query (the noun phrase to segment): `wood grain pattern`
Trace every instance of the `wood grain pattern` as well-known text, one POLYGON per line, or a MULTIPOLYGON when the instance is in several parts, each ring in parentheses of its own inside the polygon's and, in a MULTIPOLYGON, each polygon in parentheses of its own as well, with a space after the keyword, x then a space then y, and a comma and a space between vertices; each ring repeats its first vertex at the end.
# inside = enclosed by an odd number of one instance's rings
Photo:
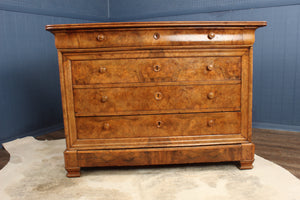
POLYGON ((224 134, 236 134, 240 133, 240 112, 229 112, 227 113, 213 113, 187 114, 165 115, 156 115, 134 116, 101 117, 77 117, 76 119, 78 139, 126 138, 145 137, 156 137, 179 136, 207 135, 224 134))
MULTIPOLYGON (((255 153, 260 156, 273 162, 283 167, 300 179, 300 154, 299 156, 300 147, 299 132, 291 132, 285 131, 271 130, 257 129, 253 128, 253 141, 255 144, 255 153)), ((40 140, 50 140, 61 139, 65 138, 64 130, 61 130, 39 136, 34 138, 40 140)), ((9 154, 4 148, 0 149, 0 170, 6 165, 9 160, 9 154)))
POLYGON ((212 162, 237 161, 241 159, 241 145, 224 145, 222 146, 192 147, 172 148, 158 149, 154 148, 150 149, 121 150, 93 151, 78 151, 78 159, 79 165, 84 167, 103 166, 121 166, 125 165, 129 166, 150 165, 173 164, 193 163, 212 162))
POLYGON ((299 136, 300 138, 300 132, 294 132, 274 130, 253 129, 253 141, 256 145, 256 154, 266 159, 270 160, 283 167, 289 170, 293 174, 300 179, 300 141, 299 136))
POLYGON ((65 162, 65 168, 68 173, 67 172, 67 177, 79 177, 80 175, 80 168, 78 164, 78 155, 76 150, 65 150, 64 154, 65 162))
POLYGON ((101 84, 112 83, 128 83, 151 82, 180 82, 208 80, 240 80, 241 74, 240 57, 194 57, 190 58, 168 58, 146 59, 138 59, 98 60, 76 61, 72 61, 73 84, 76 85, 101 84))
POLYGON ((203 28, 212 27, 216 28, 219 27, 237 27, 242 28, 246 27, 255 29, 262 26, 266 26, 268 22, 262 21, 163 21, 159 22, 123 22, 101 23, 95 23, 73 24, 66 24, 46 25, 46 30, 54 32, 55 31, 62 30, 66 31, 70 30, 71 31, 79 29, 86 30, 94 29, 121 28, 138 28, 161 27, 183 27, 187 28, 200 27, 205 27, 203 28))
POLYGON ((251 137, 251 131, 250 133, 248 132, 249 120, 252 121, 252 117, 250 120, 250 115, 252 111, 253 110, 249 110, 249 107, 252 102, 249 102, 249 96, 251 95, 252 91, 249 90, 249 76, 252 75, 249 71, 252 66, 253 65, 249 65, 249 56, 250 52, 248 52, 243 56, 242 57, 242 78, 241 89, 243 94, 241 96, 241 105, 242 121, 241 134, 246 138, 249 140, 249 137, 251 137))
POLYGON ((86 48, 109 47, 130 47, 153 46, 159 46, 174 45, 178 46, 183 45, 203 45, 207 44, 232 45, 251 45, 254 41, 254 29, 213 29, 199 29, 195 28, 190 30, 175 28, 177 29, 163 28, 165 29, 144 30, 146 29, 141 30, 137 29, 131 30, 130 29, 106 30, 85 31, 83 32, 79 31, 72 33, 56 32, 56 48, 86 48), (215 33, 215 38, 209 38, 209 33, 215 33), (161 34, 158 40, 153 36, 157 33, 161 34))
POLYGON ((198 146, 206 146, 219 145, 234 144, 238 144, 249 143, 246 139, 239 134, 222 134, 218 135, 210 135, 188 136, 178 136, 156 137, 146 137, 124 138, 94 139, 80 139, 76 140, 72 147, 78 150, 98 150, 121 149, 127 149, 150 148, 164 148, 175 147, 198 146))
POLYGON ((240 169, 252 169, 253 167, 252 163, 254 162, 254 157, 255 145, 252 143, 245 143, 247 144, 242 144, 241 153, 241 158, 239 162, 240 165, 239 166, 240 169))
POLYGON ((71 61, 71 62, 87 60, 88 61, 103 59, 111 60, 113 59, 114 61, 124 59, 134 59, 151 58, 155 59, 160 58, 189 58, 194 57, 198 58, 203 57, 240 57, 248 53, 249 49, 247 46, 242 45, 237 47, 236 45, 202 45, 200 46, 182 46, 176 46, 176 48, 173 46, 164 47, 163 49, 154 47, 150 49, 147 47, 140 47, 142 48, 134 47, 123 47, 113 48, 102 48, 80 49, 60 49, 59 51, 63 53, 65 58, 71 61))
POLYGON ((58 53, 59 70, 60 82, 60 87, 61 91, 62 103, 63 117, 65 134, 66 140, 66 145, 68 150, 70 147, 71 142, 70 139, 69 122, 67 111, 69 110, 67 107, 67 103, 66 90, 64 74, 65 74, 64 63, 64 59, 61 52, 59 50, 58 53))
POLYGON ((69 177, 80 176, 80 167, 89 166, 111 166, 169 164, 203 162, 239 161, 240 169, 252 169, 254 146, 251 142, 252 92, 252 50, 255 29, 266 24, 265 22, 148 22, 146 23, 112 23, 61 25, 50 25, 45 28, 54 33, 56 45, 59 51, 60 73, 67 142, 65 157, 66 168, 69 177))
POLYGON ((211 111, 218 111, 227 110, 236 111, 240 110, 240 93, 241 89, 240 85, 195 85, 191 86, 167 86, 145 87, 114 88, 84 89, 74 89, 74 96, 75 112, 77 116, 113 115, 122 114, 132 114, 147 113, 147 111, 155 111, 161 113, 198 112, 210 110, 211 111), (106 100, 102 99, 106 97, 106 100))

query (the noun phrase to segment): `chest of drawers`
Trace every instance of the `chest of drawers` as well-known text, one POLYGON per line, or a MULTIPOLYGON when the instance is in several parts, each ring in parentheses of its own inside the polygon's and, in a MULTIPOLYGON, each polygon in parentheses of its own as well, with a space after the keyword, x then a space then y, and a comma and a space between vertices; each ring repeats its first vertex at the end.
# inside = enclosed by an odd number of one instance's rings
POLYGON ((255 30, 261 26, 265 26, 267 22, 139 22, 135 23, 108 23, 49 25, 45 27, 55 35, 55 42, 58 52, 65 133, 66 137, 65 164, 68 177, 80 176, 80 167, 123 166, 155 165, 212 162, 236 161, 241 169, 251 169, 254 158, 254 145, 251 141, 252 99, 252 56, 255 30))

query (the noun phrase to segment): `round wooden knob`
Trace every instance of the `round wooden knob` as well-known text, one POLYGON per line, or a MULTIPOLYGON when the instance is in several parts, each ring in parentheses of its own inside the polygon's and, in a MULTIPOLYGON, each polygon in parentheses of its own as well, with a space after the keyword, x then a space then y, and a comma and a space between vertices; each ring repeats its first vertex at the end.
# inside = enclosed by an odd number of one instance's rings
POLYGON ((101 67, 99 70, 100 73, 105 73, 107 71, 106 67, 101 67))
POLYGON ((157 128, 160 128, 162 125, 162 121, 157 121, 156 124, 157 128))
POLYGON ((208 38, 211 39, 213 39, 215 37, 215 33, 211 32, 208 34, 208 38))
POLYGON ((213 126, 214 122, 214 120, 209 120, 207 123, 208 126, 211 127, 213 126))
POLYGON ((101 97, 101 101, 102 103, 107 102, 108 98, 108 97, 104 95, 104 96, 101 97))
POLYGON ((107 122, 106 121, 103 125, 103 127, 106 131, 107 130, 110 128, 110 124, 107 122))
POLYGON ((210 99, 213 99, 215 96, 213 92, 209 92, 207 96, 209 100, 210 99))
POLYGON ((214 66, 212 65, 208 65, 207 68, 208 71, 212 71, 214 68, 214 66))
POLYGON ((154 33, 153 36, 154 39, 157 40, 160 38, 160 34, 158 33, 154 33))
POLYGON ((106 37, 102 34, 100 34, 97 36, 97 40, 100 41, 104 40, 105 38, 106 37))
POLYGON ((158 92, 156 92, 154 96, 156 100, 161 100, 162 98, 162 93, 158 92))
POLYGON ((161 68, 159 65, 155 65, 154 67, 153 65, 153 69, 155 72, 159 72, 161 68))

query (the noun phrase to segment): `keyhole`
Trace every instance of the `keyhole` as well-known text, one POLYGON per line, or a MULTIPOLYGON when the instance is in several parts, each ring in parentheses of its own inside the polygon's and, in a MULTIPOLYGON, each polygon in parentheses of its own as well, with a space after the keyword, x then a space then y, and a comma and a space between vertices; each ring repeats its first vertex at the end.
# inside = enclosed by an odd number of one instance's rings
POLYGON ((161 121, 157 121, 156 123, 158 128, 160 128, 162 124, 162 122, 161 121))
POLYGON ((153 37, 156 41, 157 40, 160 38, 160 34, 158 33, 154 33, 153 37))
POLYGON ((153 68, 154 71, 156 72, 160 71, 161 67, 159 65, 155 65, 153 68))
POLYGON ((156 92, 155 95, 155 99, 157 100, 161 100, 162 98, 162 94, 160 92, 156 92))

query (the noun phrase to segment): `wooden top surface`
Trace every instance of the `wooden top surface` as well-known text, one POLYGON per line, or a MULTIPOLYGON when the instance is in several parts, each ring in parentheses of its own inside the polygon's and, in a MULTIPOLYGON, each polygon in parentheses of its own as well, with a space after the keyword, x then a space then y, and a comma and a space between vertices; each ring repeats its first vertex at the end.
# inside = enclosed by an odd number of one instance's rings
POLYGON ((87 29, 92 29, 115 28, 136 28, 159 27, 213 27, 251 27, 256 28, 267 25, 267 22, 263 21, 162 21, 160 22, 122 22, 100 23, 92 23, 70 24, 66 24, 48 25, 46 26, 46 30, 50 31, 61 30, 66 30, 87 29))

